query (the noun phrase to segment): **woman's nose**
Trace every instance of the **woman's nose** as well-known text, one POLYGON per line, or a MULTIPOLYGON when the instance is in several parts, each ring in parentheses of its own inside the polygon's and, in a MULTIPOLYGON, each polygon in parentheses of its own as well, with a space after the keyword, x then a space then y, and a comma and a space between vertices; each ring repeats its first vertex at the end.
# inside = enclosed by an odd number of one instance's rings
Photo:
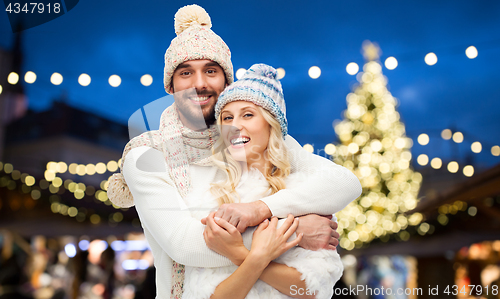
POLYGON ((231 124, 231 132, 236 133, 242 130, 241 129, 241 128, 235 124, 233 124, 235 123, 231 124))

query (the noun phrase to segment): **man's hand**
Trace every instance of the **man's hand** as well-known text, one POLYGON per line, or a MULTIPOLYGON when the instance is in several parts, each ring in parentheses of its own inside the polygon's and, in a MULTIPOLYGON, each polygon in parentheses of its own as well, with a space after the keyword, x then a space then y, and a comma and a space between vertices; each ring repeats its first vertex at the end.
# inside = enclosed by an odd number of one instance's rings
MULTIPOLYGON (((266 219, 271 217, 272 215, 269 209, 265 203, 259 200, 251 203, 240 203, 224 204, 219 207, 214 216, 225 220, 237 228, 237 229, 241 234, 245 231, 247 227, 252 226, 256 226, 266 219)), ((206 218, 204 218, 200 221, 205 225, 206 223, 206 218)))
POLYGON ((336 222, 331 220, 333 216, 321 216, 314 214, 311 214, 299 217, 299 225, 296 231, 297 235, 303 232, 303 237, 301 241, 298 245, 304 249, 313 250, 327 249, 336 250, 336 246, 338 245, 339 241, 338 242, 339 235, 336 231, 338 226, 336 222))

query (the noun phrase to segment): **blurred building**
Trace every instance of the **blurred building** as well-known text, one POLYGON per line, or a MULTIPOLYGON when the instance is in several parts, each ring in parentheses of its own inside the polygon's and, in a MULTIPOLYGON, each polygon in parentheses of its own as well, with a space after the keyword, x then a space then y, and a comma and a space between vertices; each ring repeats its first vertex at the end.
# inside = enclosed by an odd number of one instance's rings
POLYGON ((9 51, 0 48, 0 162, 3 158, 3 150, 4 144, 5 126, 14 120, 24 115, 27 108, 27 99, 24 93, 24 89, 20 81, 19 74, 21 74, 22 58, 22 47, 21 42, 22 38, 22 34, 16 34, 15 37, 13 49, 9 51))
MULTIPOLYGON (((65 103, 64 99, 60 99, 53 102, 52 107, 45 111, 40 112, 28 111, 24 117, 9 124, 6 128, 5 140, 6 146, 4 152, 5 160, 14 165, 16 169, 42 178, 46 169, 46 164, 51 161, 58 162, 74 163, 86 165, 90 163, 106 162, 119 159, 125 145, 129 141, 127 126, 106 119, 97 115, 72 107, 65 103)), ((103 179, 107 179, 106 175, 83 176, 79 179, 86 184, 98 186, 103 179)), ((67 172, 62 175, 62 179, 71 179, 78 180, 78 175, 71 175, 67 172)))
POLYGON ((63 100, 56 100, 50 109, 40 112, 28 111, 24 117, 11 122, 4 127, 5 143, 2 174, 0 174, 0 197, 2 201, 0 208, 0 227, 7 228, 24 236, 41 235, 49 236, 70 235, 83 235, 106 236, 110 234, 118 235, 133 231, 140 231, 140 226, 135 209, 115 209, 106 195, 106 183, 110 175, 118 169, 118 160, 128 139, 127 126, 113 122, 89 112, 83 111, 68 105, 63 100), (32 177, 34 182, 29 182, 28 177, 32 177))

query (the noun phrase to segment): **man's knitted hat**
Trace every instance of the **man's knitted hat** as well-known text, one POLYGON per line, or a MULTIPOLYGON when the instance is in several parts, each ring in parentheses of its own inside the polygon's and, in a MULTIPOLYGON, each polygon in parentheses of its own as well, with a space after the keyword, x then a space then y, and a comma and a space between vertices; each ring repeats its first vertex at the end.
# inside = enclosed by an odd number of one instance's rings
POLYGON ((283 137, 287 135, 287 126, 285 102, 281 84, 277 78, 277 70, 270 66, 263 64, 254 64, 246 72, 243 77, 226 88, 219 96, 215 109, 215 118, 218 119, 222 109, 227 104, 234 101, 248 101, 262 107, 267 110, 277 119, 281 126, 283 137))
POLYGON ((210 29, 212 25, 210 17, 206 11, 201 7, 197 5, 188 5, 179 9, 175 15, 175 33, 178 35, 172 40, 170 45, 165 54, 164 82, 164 86, 167 93, 172 94, 173 92, 171 83, 173 74, 176 68, 182 63, 191 60, 196 60, 207 59, 218 63, 223 69, 228 85, 234 81, 233 76, 233 69, 230 50, 223 40, 210 29))

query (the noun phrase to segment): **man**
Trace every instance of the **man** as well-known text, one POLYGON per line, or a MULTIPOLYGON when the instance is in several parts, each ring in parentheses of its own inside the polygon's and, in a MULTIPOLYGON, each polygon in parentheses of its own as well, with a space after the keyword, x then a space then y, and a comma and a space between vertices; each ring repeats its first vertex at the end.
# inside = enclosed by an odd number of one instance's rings
MULTIPOLYGON (((222 39, 210 30, 211 22, 207 13, 197 5, 182 7, 175 16, 175 25, 177 36, 166 51, 164 84, 167 92, 174 95, 175 104, 165 110, 162 116, 160 130, 136 137, 125 147, 122 170, 132 194, 119 193, 126 189, 122 178, 115 175, 110 181, 108 195, 116 205, 125 197, 135 197, 135 205, 154 255, 157 271, 158 298, 177 298, 181 295, 183 267, 178 264, 200 267, 217 267, 231 265, 231 261, 206 248, 202 234, 204 226, 189 215, 182 200, 196 183, 195 174, 189 174, 189 164, 203 165, 218 134, 214 126, 214 108, 218 96, 227 85, 233 82, 233 71, 229 49, 222 39)), ((290 150, 292 171, 302 173, 308 178, 298 186, 291 186, 259 201, 248 204, 223 204, 218 211, 210 216, 223 218, 243 232, 249 227, 257 225, 270 216, 286 217, 290 213, 298 216, 308 214, 330 214, 341 209, 361 194, 361 187, 358 179, 349 171, 328 160, 308 153, 290 136, 286 136, 285 141, 290 150)), ((307 215, 300 218, 297 233, 305 233, 299 246, 313 250, 321 248, 334 249, 338 243, 335 223, 324 217, 313 215, 307 215)), ((249 246, 253 234, 250 230, 243 234, 245 245, 249 246)), ((126 203, 120 202, 120 206, 131 206, 131 202, 126 203)))

